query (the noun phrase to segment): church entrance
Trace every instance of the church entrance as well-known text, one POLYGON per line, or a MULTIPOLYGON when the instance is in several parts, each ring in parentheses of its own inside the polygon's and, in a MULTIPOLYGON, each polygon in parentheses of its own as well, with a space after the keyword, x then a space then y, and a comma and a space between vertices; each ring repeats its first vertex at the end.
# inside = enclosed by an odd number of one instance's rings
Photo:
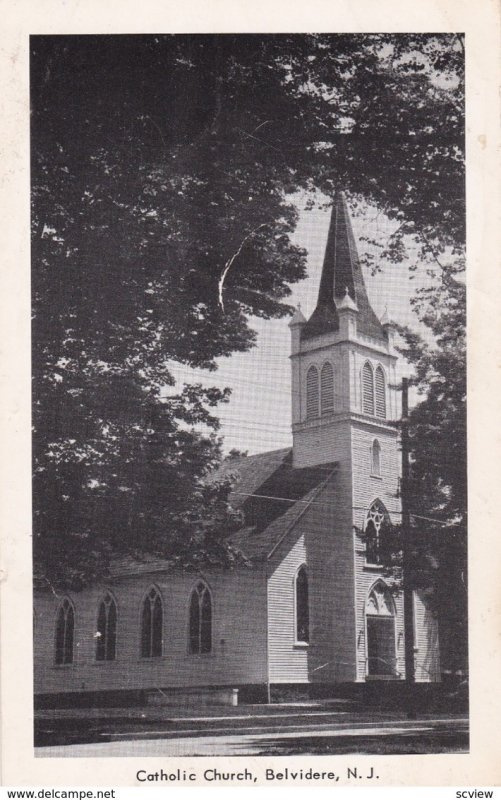
POLYGON ((370 677, 387 677, 396 675, 395 618, 394 604, 388 589, 382 584, 378 584, 370 593, 366 607, 367 674, 370 677))

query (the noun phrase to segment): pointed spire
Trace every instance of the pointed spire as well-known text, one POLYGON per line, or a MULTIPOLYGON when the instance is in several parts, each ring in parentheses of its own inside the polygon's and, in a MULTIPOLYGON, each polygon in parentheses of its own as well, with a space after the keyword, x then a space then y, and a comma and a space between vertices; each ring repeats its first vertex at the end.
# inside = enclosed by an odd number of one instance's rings
POLYGON ((350 218, 345 197, 342 192, 337 191, 334 198, 316 309, 302 330, 303 339, 340 329, 337 310, 347 294, 359 312, 357 326, 360 333, 383 340, 384 336, 381 324, 370 305, 360 264, 350 218))

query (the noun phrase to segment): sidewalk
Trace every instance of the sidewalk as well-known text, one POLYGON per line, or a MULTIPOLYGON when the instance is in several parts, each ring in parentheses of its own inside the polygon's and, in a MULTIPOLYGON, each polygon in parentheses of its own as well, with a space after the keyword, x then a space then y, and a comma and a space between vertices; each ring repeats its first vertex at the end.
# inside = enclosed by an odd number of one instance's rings
MULTIPOLYGON (((63 709, 37 711, 35 715, 35 745, 44 747, 51 745, 86 744, 94 742, 109 742, 137 737, 142 740, 150 738, 179 739, 189 737, 240 735, 259 732, 268 733, 275 731, 283 733, 301 728, 340 730, 344 728, 369 728, 407 722, 407 714, 402 711, 385 712, 362 708, 354 708, 352 702, 336 700, 289 704, 226 706, 198 708, 149 706, 129 708, 63 709)), ((423 713, 418 715, 421 722, 432 721, 440 723, 467 721, 464 715, 436 713, 423 713)))

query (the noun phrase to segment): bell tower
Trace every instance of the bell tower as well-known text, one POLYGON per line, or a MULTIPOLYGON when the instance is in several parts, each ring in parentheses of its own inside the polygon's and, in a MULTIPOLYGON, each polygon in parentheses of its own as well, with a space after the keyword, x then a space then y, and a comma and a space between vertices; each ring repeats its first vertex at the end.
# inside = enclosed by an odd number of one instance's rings
POLYGON ((395 329, 386 312, 379 320, 370 304, 360 264, 345 197, 338 191, 334 200, 316 308, 308 320, 298 310, 290 322, 291 341, 293 464, 298 469, 326 464, 335 474, 335 486, 330 503, 332 519, 321 535, 324 570, 322 594, 331 605, 324 625, 330 625, 331 644, 325 655, 326 662, 351 664, 332 672, 330 680, 366 681, 374 677, 402 677, 405 672, 403 641, 403 599, 389 605, 371 603, 378 593, 386 598, 387 587, 382 578, 380 554, 380 521, 400 522, 398 487, 400 467, 397 432, 394 422, 397 418, 395 329), (381 619, 371 611, 377 606, 381 619))
POLYGON ((375 314, 368 298, 345 197, 338 191, 334 200, 316 308, 308 321, 298 309, 289 324, 291 331, 292 400, 292 421, 294 464, 298 468, 336 462, 350 466, 355 439, 354 431, 360 428, 373 433, 374 437, 390 435, 393 440, 396 432, 388 423, 397 417, 394 335, 396 329, 385 313, 381 321, 375 314))

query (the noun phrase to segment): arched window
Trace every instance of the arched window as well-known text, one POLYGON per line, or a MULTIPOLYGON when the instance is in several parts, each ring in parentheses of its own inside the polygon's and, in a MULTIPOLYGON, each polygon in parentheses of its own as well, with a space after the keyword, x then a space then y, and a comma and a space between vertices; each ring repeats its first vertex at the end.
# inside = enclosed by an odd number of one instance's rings
POLYGON ((384 537, 388 530, 390 523, 388 512, 380 500, 375 500, 371 506, 367 514, 365 523, 366 551, 366 560, 368 564, 378 565, 382 563, 382 547, 384 543, 384 537))
POLYGON ((189 652, 195 654, 212 652, 212 603, 210 591, 205 583, 200 581, 194 588, 191 594, 189 612, 189 652))
POLYGON ((325 362, 321 371, 321 390, 320 394, 321 400, 321 413, 322 415, 330 413, 334 410, 334 373, 332 365, 330 362, 325 362))
POLYGON ((306 387, 306 411, 307 419, 318 417, 319 411, 319 386, 318 371, 315 366, 310 366, 307 372, 306 387))
POLYGON ((149 591, 143 602, 141 621, 141 656, 147 658, 162 656, 163 612, 162 601, 158 590, 153 586, 149 591))
POLYGON ((295 632, 296 642, 301 643, 309 643, 309 603, 308 580, 306 566, 301 566, 296 575, 295 584, 295 632))
POLYGON ((370 363, 366 362, 364 365, 362 373, 362 395, 363 399, 362 408, 364 414, 374 415, 374 376, 372 367, 370 363))
POLYGON ((96 642, 96 661, 113 661, 116 657, 117 607, 113 596, 107 591, 99 605, 97 621, 96 642))
POLYGON ((367 600, 366 607, 367 653, 367 675, 372 676, 392 676, 396 674, 395 622, 395 609, 392 597, 387 587, 382 583, 378 583, 371 591, 367 600))
POLYGON ((381 477, 381 447, 378 440, 376 438, 373 442, 371 449, 371 475, 378 477, 381 477))
POLYGON ((381 366, 377 366, 375 373, 375 400, 376 416, 382 419, 386 419, 386 392, 384 371, 381 366))
POLYGON ((74 641, 74 632, 75 618, 73 606, 66 597, 62 602, 58 610, 56 621, 55 652, 55 665, 61 665, 73 663, 74 641))

